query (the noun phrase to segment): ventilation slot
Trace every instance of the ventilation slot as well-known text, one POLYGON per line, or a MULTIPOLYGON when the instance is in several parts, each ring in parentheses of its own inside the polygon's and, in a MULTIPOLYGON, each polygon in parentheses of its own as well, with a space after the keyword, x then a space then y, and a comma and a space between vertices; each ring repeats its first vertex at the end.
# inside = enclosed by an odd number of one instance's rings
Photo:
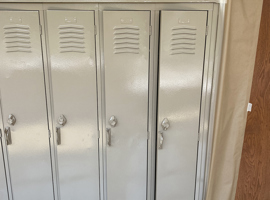
POLYGON ((139 39, 139 27, 135 26, 116 26, 118 27, 114 27, 114 54, 139 54, 139 44, 140 46, 139 39))
POLYGON ((184 26, 179 26, 172 28, 171 37, 171 50, 170 54, 172 55, 181 54, 195 54, 196 46, 196 39, 197 31, 196 27, 191 26, 187 26, 183 25, 184 26))
POLYGON ((6 45, 6 51, 7 53, 14 52, 26 52, 30 53, 31 51, 30 31, 30 27, 26 25, 7 25, 5 26, 4 27, 4 41, 6 45))
POLYGON ((84 32, 84 27, 79 25, 74 25, 71 24, 67 25, 60 25, 59 28, 59 39, 60 49, 60 53, 74 52, 79 53, 85 53, 85 49, 84 32))

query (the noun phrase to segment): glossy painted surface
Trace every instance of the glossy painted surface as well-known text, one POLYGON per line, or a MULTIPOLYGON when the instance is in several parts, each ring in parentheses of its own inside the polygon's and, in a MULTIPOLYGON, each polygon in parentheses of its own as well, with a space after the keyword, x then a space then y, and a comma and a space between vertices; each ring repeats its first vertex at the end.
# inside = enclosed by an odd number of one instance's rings
POLYGON ((207 11, 162 11, 161 16, 160 61, 158 112, 158 131, 163 133, 164 140, 162 148, 157 151, 157 178, 156 199, 159 200, 169 199, 173 200, 180 199, 190 200, 194 199, 198 135, 199 128, 200 106, 203 70, 204 66, 205 37, 206 29, 207 11), (168 119, 170 123, 170 127, 166 130, 162 130, 161 123, 164 118, 168 119))
POLYGON ((3 153, 2 148, 2 143, 0 139, 0 199, 3 200, 8 200, 8 196, 7 189, 6 179, 5 170, 3 153))
POLYGON ((148 81, 149 59, 149 34, 150 12, 146 11, 103 11, 104 45, 105 79, 106 115, 106 128, 111 128, 111 146, 107 146, 107 200, 114 200, 119 199, 124 200, 141 200, 146 199, 147 167, 147 133, 148 111, 148 81), (114 115, 117 119, 117 123, 115 127, 110 126, 109 120, 114 115))
POLYGON ((60 193, 61 200, 84 200, 88 199, 95 200, 99 200, 99 180, 98 157, 97 99, 96 82, 95 38, 94 27, 94 12, 90 11, 47 11, 48 34, 49 42, 49 60, 51 71, 54 114, 54 128, 59 127, 61 134, 61 144, 57 145, 57 151, 60 193), (59 125, 58 120, 60 115, 64 115, 67 121, 64 126, 59 125))
POLYGON ((45 91, 44 84, 43 66, 41 50, 39 23, 39 13, 36 11, 0 11, 0 28, 1 26, 0 37, 3 43, 0 47, 0 84, 4 127, 10 127, 11 130, 12 144, 8 145, 8 154, 13 196, 14 200, 26 199, 29 200, 53 200, 53 194, 48 131, 45 91), (13 114, 17 118, 15 126, 10 126, 7 122, 9 114, 13 114))

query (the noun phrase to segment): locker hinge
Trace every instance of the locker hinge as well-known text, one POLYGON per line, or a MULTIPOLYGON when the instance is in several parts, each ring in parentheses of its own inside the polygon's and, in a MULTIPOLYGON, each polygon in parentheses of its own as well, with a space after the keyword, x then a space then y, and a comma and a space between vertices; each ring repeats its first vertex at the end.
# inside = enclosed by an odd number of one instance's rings
POLYGON ((209 30, 209 26, 206 26, 206 37, 208 34, 209 30))
POLYGON ((150 136, 150 132, 148 130, 147 132, 147 140, 149 140, 150 136))
POLYGON ((2 130, 0 128, 0 140, 2 137, 2 130))
POLYGON ((95 24, 94 29, 94 34, 97 35, 97 26, 95 24))
POLYGON ((149 34, 151 37, 152 33, 152 26, 149 26, 149 34))
POLYGON ((48 132, 48 137, 51 138, 51 133, 49 129, 48 132))
POLYGON ((198 143, 200 140, 200 133, 198 133, 198 143))
POLYGON ((40 35, 42 35, 42 25, 39 25, 40 35))
POLYGON ((98 138, 100 138, 100 131, 98 129, 98 138))

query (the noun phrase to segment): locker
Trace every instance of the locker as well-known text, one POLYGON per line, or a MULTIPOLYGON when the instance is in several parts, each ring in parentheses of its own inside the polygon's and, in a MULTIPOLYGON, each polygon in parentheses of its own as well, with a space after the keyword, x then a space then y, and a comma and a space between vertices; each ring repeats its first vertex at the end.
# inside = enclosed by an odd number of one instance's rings
MULTIPOLYGON (((0 139, 0 199, 3 200, 8 200, 8 195, 6 179, 5 168, 4 164, 4 160, 2 148, 2 143, 0 139)), ((0 132, 0 138, 1 140, 2 131, 1 129, 0 132)))
POLYGON ((158 110, 158 138, 156 192, 156 200, 173 199, 182 199, 189 200, 194 199, 196 172, 197 150, 199 128, 200 108, 201 99, 204 63, 207 17, 207 11, 161 11, 161 18, 160 47, 159 72, 159 87, 158 110))
POLYGON ((88 2, 80 3, 65 0, 61 3, 15 3, 0 4, 0 37, 2 41, 0 48, 0 100, 2 110, 0 118, 3 122, 0 146, 0 200, 183 200, 201 200, 206 187, 207 163, 210 159, 207 145, 211 140, 210 120, 214 117, 213 111, 215 100, 215 84, 217 84, 218 64, 214 68, 215 58, 219 56, 216 49, 216 33, 221 34, 222 23, 217 30, 219 11, 219 4, 214 0, 204 2, 159 2, 155 0, 150 3, 133 1, 127 2, 88 2))
POLYGON ((47 17, 49 48, 49 62, 51 73, 53 103, 54 133, 57 149, 57 159, 59 182, 59 187, 61 200, 84 200, 88 199, 95 200, 99 200, 99 177, 98 154, 98 137, 97 104, 96 71, 95 36, 94 11, 58 11, 48 10, 47 17))
POLYGON ((103 11, 104 53, 105 85, 105 104, 106 114, 105 118, 106 122, 107 156, 106 164, 107 170, 107 200, 113 200, 117 199, 126 200, 141 200, 146 198, 147 164, 148 98, 148 81, 149 59, 149 37, 150 15, 150 11, 103 11))
POLYGON ((0 11, 0 27, 1 25, 0 37, 3 45, 0 46, 0 82, 4 137, 7 146, 9 171, 11 178, 13 197, 14 200, 26 199, 29 200, 54 200, 53 193, 49 142, 45 90, 43 68, 43 63, 41 49, 40 32, 39 15, 38 11, 0 11))

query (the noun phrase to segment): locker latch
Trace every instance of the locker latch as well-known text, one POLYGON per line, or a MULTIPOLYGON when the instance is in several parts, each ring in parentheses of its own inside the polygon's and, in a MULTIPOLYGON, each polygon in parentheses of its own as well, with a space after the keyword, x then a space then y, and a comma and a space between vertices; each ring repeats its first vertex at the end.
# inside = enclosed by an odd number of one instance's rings
POLYGON ((11 132, 10 127, 6 127, 4 131, 6 139, 7 146, 8 145, 12 144, 11 132))
POLYGON ((164 139, 163 134, 164 133, 160 132, 158 134, 158 149, 162 149, 163 147, 163 143, 164 139))
POLYGON ((110 146, 111 146, 111 129, 109 128, 106 129, 107 137, 107 145, 110 146))

